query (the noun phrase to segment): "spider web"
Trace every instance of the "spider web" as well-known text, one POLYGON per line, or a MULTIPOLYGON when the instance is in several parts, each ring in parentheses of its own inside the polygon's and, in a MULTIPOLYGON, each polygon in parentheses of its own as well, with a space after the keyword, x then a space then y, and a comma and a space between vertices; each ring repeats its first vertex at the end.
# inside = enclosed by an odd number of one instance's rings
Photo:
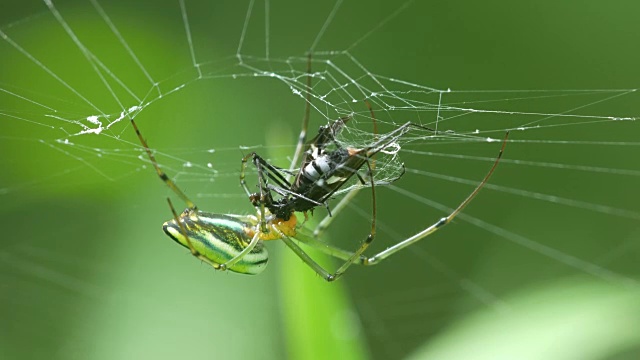
MULTIPOLYGON (((352 118, 338 139, 345 146, 363 147, 409 121, 435 130, 412 130, 379 153, 375 162, 379 236, 373 246, 377 252, 419 231, 452 211, 479 183, 495 159, 506 131, 511 131, 506 150, 495 175, 473 203, 448 228, 374 268, 350 272, 345 276, 376 358, 401 357, 448 324, 452 316, 483 307, 500 313, 512 309, 505 295, 522 286, 568 277, 583 277, 625 289, 638 289, 639 219, 636 190, 639 175, 637 51, 626 44, 630 24, 619 18, 633 11, 591 4, 581 7, 584 17, 566 15, 570 5, 544 4, 535 9, 516 9, 506 2, 479 10, 478 5, 374 4, 351 2, 305 5, 284 1, 144 3, 45 0, 10 5, 0 20, 0 101, 2 168, 0 190, 5 206, 4 226, 14 242, 0 248, 5 282, 23 299, 47 286, 62 289, 62 297, 101 297, 126 283, 110 272, 110 259, 140 271, 139 254, 157 251, 153 225, 171 216, 163 198, 172 195, 156 177, 128 121, 134 117, 162 167, 202 209, 222 213, 247 213, 253 211, 238 183, 241 155, 254 150, 279 167, 289 168, 307 100, 311 108, 309 137, 328 122, 347 115, 352 118), (69 240, 78 233, 100 240, 90 243, 69 240), (497 25, 483 27, 475 13, 480 12, 497 25), (27 220, 40 222, 45 233, 26 228, 27 220), (132 246, 136 237, 155 239, 132 246), (311 73, 306 71, 311 51, 311 73)), ((328 241, 352 250, 366 235, 371 216, 369 192, 364 191, 334 220, 328 241)), ((238 293, 253 297, 257 288, 241 288, 238 293)), ((336 204, 351 186, 344 188, 331 203, 336 204)), ((229 276, 222 283, 246 281, 229 276)), ((167 259, 177 249, 167 246, 167 259)), ((229 318, 251 327, 251 322, 229 318)), ((257 178, 253 168, 247 177, 257 178)))

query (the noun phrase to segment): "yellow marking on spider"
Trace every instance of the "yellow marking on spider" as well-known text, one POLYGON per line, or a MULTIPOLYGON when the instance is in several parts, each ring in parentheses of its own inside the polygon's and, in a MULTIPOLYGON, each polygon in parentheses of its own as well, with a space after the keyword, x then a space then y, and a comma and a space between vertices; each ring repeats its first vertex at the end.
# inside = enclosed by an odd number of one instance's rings
MULTIPOLYGON (((283 220, 278 218, 270 221, 270 226, 273 226, 283 234, 289 237, 295 237, 296 235, 297 217, 293 213, 288 221, 283 220)), ((259 239, 264 241, 281 239, 281 237, 277 231, 271 231, 266 233, 264 232, 260 232, 259 239)), ((246 228, 245 231, 249 237, 253 237, 255 234, 255 229, 251 228, 246 228)))

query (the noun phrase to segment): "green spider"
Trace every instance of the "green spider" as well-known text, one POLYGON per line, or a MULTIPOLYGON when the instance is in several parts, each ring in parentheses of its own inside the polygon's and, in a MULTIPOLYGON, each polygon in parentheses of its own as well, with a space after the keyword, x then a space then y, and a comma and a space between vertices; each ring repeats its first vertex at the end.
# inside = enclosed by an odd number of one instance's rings
MULTIPOLYGON (((201 211, 159 167, 152 152, 140 132, 134 120, 130 119, 133 127, 159 177, 186 203, 188 207, 179 216, 167 198, 174 218, 164 223, 163 228, 166 234, 181 245, 189 249, 194 256, 218 270, 226 270, 246 274, 257 274, 263 271, 268 261, 268 252, 262 242, 272 240, 281 240, 308 265, 327 281, 337 280, 354 262, 363 265, 374 265, 402 249, 430 235, 453 220, 479 192, 489 179, 499 162, 506 144, 508 133, 504 140, 498 156, 486 176, 474 190, 454 211, 418 233, 371 257, 365 257, 363 253, 375 236, 375 189, 373 177, 370 181, 373 199, 372 225, 371 232, 355 252, 350 252, 319 241, 315 237, 300 233, 297 229, 297 218, 292 210, 288 219, 283 219, 272 214, 260 201, 252 200, 256 208, 256 215, 217 214, 201 211), (316 262, 301 248, 291 238, 297 239, 345 262, 333 274, 326 270, 316 262)), ((313 234, 320 234, 326 227, 329 221, 323 221, 313 234)), ((335 208, 342 209, 351 196, 347 195, 335 208)), ((244 180, 244 167, 248 157, 244 157, 242 176, 244 180)), ((365 164, 372 155, 362 155, 367 157, 365 164)))

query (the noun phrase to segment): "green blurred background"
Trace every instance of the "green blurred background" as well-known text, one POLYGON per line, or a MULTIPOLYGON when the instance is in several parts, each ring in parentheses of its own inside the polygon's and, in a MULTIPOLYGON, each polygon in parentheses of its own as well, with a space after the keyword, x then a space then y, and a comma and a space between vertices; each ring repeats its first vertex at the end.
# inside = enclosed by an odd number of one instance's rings
MULTIPOLYGON (((640 170, 637 122, 612 121, 589 124, 586 118, 553 118, 542 122, 542 129, 512 133, 504 159, 490 183, 530 191, 525 197, 486 188, 464 213, 496 226, 495 232, 460 219, 439 233, 375 267, 351 269, 338 283, 325 284, 278 242, 268 244, 272 259, 265 273, 255 277, 213 272, 165 237, 159 226, 170 217, 165 198, 171 193, 141 159, 135 136, 124 120, 102 135, 68 136, 83 129, 62 119, 79 120, 97 111, 5 40, 0 43, 0 199, 3 203, 0 224, 5 232, 0 248, 0 358, 112 359, 197 357, 212 358, 457 358, 632 359, 640 357, 640 242, 638 176, 640 170), (620 211, 596 211, 533 198, 532 192, 608 206, 620 211), (620 174, 551 166, 529 166, 507 161, 516 160, 621 169, 620 174)), ((628 89, 638 87, 638 2, 546 1, 528 4, 505 1, 416 2, 407 5, 378 1, 344 1, 314 50, 345 50, 373 31, 348 51, 373 73, 441 89, 468 90, 540 89, 628 89), (396 10, 398 15, 383 23, 396 10)), ((187 86, 145 108, 136 119, 164 167, 203 210, 224 213, 248 213, 251 209, 236 181, 242 146, 257 146, 284 167, 295 143, 305 103, 278 80, 254 78, 195 80, 179 2, 111 1, 100 4, 164 93, 182 84, 187 86)), ((102 111, 117 117, 121 108, 86 61, 94 55, 139 97, 155 98, 158 94, 105 23, 104 18, 89 1, 56 1, 56 7, 89 53, 81 53, 45 3, 37 1, 3 2, 0 30, 102 111)), ((245 33, 242 54, 265 56, 265 32, 273 62, 260 63, 261 68, 284 73, 282 59, 305 56, 335 4, 270 1, 267 27, 264 2, 256 2, 245 33)), ((233 66, 249 3, 232 1, 187 1, 186 5, 196 58, 206 73, 247 73, 233 66)), ((591 103, 568 114, 638 116, 638 95, 631 94, 595 103, 608 95, 566 97, 547 91, 522 101, 496 100, 520 97, 508 93, 454 94, 444 100, 462 106, 486 108, 479 101, 494 100, 487 109, 556 114, 591 103)), ((389 189, 378 189, 380 233, 373 247, 378 251, 431 224, 445 213, 389 189)), ((472 190, 472 186, 408 173, 394 186, 453 208, 472 190)), ((476 180, 481 179, 491 162, 401 153, 408 168, 476 180)), ((340 215, 326 237, 343 247, 354 248, 367 233, 368 192, 361 192, 353 208, 340 215)), ((505 130, 540 118, 503 114, 460 118, 447 124, 454 131, 482 128, 488 136, 501 137, 505 130)), ((497 143, 412 144, 418 150, 468 156, 495 157, 497 143)), ((435 116, 431 113, 379 113, 401 122, 435 116)), ((115 84, 113 89, 126 108, 138 102, 115 84)), ((325 121, 314 111, 311 129, 325 121)), ((342 58, 341 66, 358 73, 357 68, 342 58)))

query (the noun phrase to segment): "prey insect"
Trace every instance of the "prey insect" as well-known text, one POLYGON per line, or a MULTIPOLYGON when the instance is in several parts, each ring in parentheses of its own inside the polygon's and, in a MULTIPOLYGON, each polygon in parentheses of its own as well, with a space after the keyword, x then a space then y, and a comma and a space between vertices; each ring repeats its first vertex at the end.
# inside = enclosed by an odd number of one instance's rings
MULTIPOLYGON (((362 185, 366 185, 368 181, 374 187, 373 167, 370 161, 376 154, 388 147, 399 147, 396 141, 412 128, 417 128, 434 131, 428 128, 409 122, 388 133, 374 140, 371 144, 359 148, 341 145, 336 138, 351 118, 347 116, 334 121, 325 126, 321 126, 316 136, 306 144, 304 153, 293 182, 287 180, 289 173, 270 164, 255 152, 246 155, 242 160, 241 183, 252 204, 257 207, 264 207, 277 218, 287 220, 297 212, 307 213, 320 205, 326 207, 331 217, 331 212, 327 202, 335 192, 339 190, 351 177, 356 176, 362 185), (251 193, 246 185, 245 178, 246 165, 250 158, 257 170, 259 181, 259 193, 251 193), (359 172, 364 165, 367 165, 366 180, 359 172), (274 200, 272 192, 276 193, 280 196, 279 200, 274 200), (270 179, 275 185, 267 183, 270 179), (332 144, 335 149, 329 149, 332 144)), ((400 178, 404 173, 404 166, 400 175, 386 182, 392 182, 400 178)))
MULTIPOLYGON (((160 167, 133 118, 129 119, 158 177, 187 204, 186 209, 178 215, 169 198, 167 199, 174 218, 162 224, 164 232, 179 244, 189 249, 193 255, 218 270, 227 270, 247 274, 257 274, 263 271, 268 261, 268 254, 263 241, 281 240, 312 269, 325 280, 333 281, 340 277, 352 264, 373 265, 428 236, 452 221, 477 195, 495 171, 507 142, 507 133, 495 161, 483 179, 455 210, 418 233, 375 255, 368 257, 363 254, 376 236, 376 199, 373 158, 377 153, 394 144, 412 128, 431 129, 409 122, 384 135, 376 135, 371 144, 359 148, 341 145, 335 138, 351 118, 343 117, 320 128, 317 135, 308 142, 305 141, 308 126, 310 101, 307 97, 307 106, 294 160, 301 158, 297 171, 284 170, 272 165, 256 153, 251 153, 243 157, 241 163, 240 183, 256 211, 256 215, 218 214, 201 211, 167 175, 160 167), (348 251, 323 242, 298 230, 296 212, 306 213, 319 206, 328 207, 328 200, 354 175, 362 185, 370 186, 372 203, 371 229, 356 251, 348 251), (342 265, 334 272, 329 272, 315 261, 295 242, 293 238, 343 261, 342 265), (257 170, 259 191, 253 194, 245 182, 246 165, 251 160, 257 170), (363 177, 359 171, 366 167, 366 172, 363 177), (295 176, 292 182, 287 179, 290 175, 295 176)), ((342 209, 360 187, 356 187, 339 202, 333 215, 342 209)), ((313 234, 318 234, 329 222, 326 217, 313 234)), ((311 76, 307 76, 307 91, 311 89, 311 76)), ((307 70, 310 74, 310 57, 307 70)), ((373 121, 375 116, 370 108, 373 121)))

